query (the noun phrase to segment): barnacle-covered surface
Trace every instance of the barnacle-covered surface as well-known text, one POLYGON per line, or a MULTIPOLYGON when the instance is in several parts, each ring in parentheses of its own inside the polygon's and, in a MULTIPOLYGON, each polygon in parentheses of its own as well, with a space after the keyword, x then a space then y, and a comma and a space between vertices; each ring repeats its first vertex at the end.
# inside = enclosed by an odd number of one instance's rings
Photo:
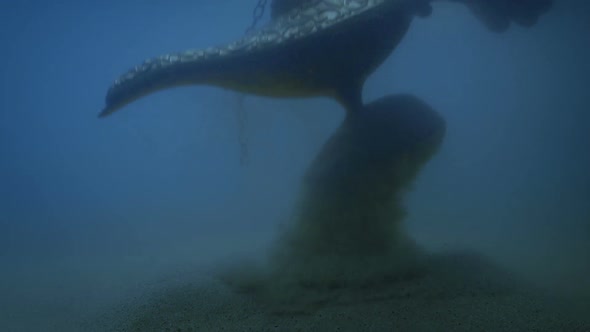
POLYGON ((304 2, 302 6, 298 6, 273 19, 267 26, 230 44, 201 50, 189 50, 179 53, 167 54, 146 60, 141 64, 133 68, 119 78, 114 81, 113 88, 123 84, 144 72, 172 65, 176 63, 183 63, 195 61, 202 61, 212 57, 225 56, 247 52, 305 37, 340 23, 345 20, 374 8, 386 2, 399 4, 400 0, 317 0, 304 2))
POLYGON ((265 27, 227 45, 164 55, 147 60, 118 78, 109 89, 106 100, 107 105, 102 114, 106 115, 142 96, 167 87, 189 84, 211 84, 252 93, 275 96, 320 95, 329 95, 328 90, 336 90, 331 81, 337 73, 348 69, 343 57, 358 63, 362 70, 348 70, 360 80, 364 78, 393 48, 408 27, 405 6, 408 0, 318 0, 306 2, 289 10, 270 21, 265 27), (353 47, 362 49, 364 54, 354 54, 353 47), (353 26, 356 34, 348 34, 347 29, 353 26), (316 77, 330 82, 317 83, 316 77), (322 72, 320 66, 331 67, 322 72), (286 87, 277 89, 277 84, 286 87), (345 37, 347 42, 338 41, 345 37), (373 52, 366 52, 369 46, 373 52), (331 38, 323 38, 329 33, 331 38), (365 27, 366 34, 361 33, 365 27))
MULTIPOLYGON (((430 0, 278 0, 273 5, 273 19, 265 27, 227 45, 164 55, 146 61, 130 70, 115 81, 107 93, 106 105, 100 116, 107 115, 135 100, 159 90, 181 85, 206 84, 264 96, 291 97, 326 96, 336 98, 349 111, 362 106, 361 89, 365 79, 380 64, 399 42, 407 30, 413 16, 428 16, 431 11, 430 0)), ((449 0, 464 3, 492 31, 502 32, 513 22, 525 26, 533 25, 539 17, 551 7, 551 0, 521 1, 449 0)))

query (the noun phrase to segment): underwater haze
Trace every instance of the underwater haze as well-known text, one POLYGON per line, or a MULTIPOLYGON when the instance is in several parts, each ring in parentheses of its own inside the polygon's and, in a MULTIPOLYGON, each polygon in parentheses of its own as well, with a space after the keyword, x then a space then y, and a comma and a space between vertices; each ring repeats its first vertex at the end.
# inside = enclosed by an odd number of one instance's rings
MULTIPOLYGON (((165 288, 168 280, 187 279, 239 262, 262 261, 292 216, 303 173, 345 117, 341 106, 329 99, 276 99, 246 96, 241 105, 238 94, 218 88, 199 86, 171 89, 143 98, 107 118, 98 119, 106 91, 115 78, 144 59, 166 53, 223 44, 241 37, 251 22, 255 1, 229 0, 138 1, 111 2, 82 0, 57 2, 4 0, 0 4, 0 59, 3 66, 0 77, 0 331, 80 331, 103 328, 109 314, 131 299, 165 288), (247 143, 247 164, 240 163, 240 125, 247 143), (237 112, 246 111, 245 122, 240 122, 237 112)), ((590 2, 561 0, 531 28, 513 26, 503 34, 489 32, 464 7, 451 3, 436 3, 432 17, 415 20, 401 44, 367 82, 363 94, 367 103, 389 93, 410 93, 420 97, 445 118, 447 129, 440 151, 426 164, 405 199, 408 214, 403 225, 420 246, 434 252, 462 250, 478 253, 547 292, 574 299, 581 310, 590 315, 590 93, 590 2)))

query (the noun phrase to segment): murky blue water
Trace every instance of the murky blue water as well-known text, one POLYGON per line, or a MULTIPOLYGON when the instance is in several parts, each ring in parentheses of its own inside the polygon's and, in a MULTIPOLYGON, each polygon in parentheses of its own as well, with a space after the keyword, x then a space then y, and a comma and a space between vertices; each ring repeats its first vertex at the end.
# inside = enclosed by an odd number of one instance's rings
MULTIPOLYGON (((116 321, 129 321, 153 311, 151 296, 162 299, 154 311, 172 322, 169 328, 186 327, 206 313, 212 317, 202 329, 213 330, 223 322, 242 325, 325 330, 322 320, 313 315, 285 322, 278 318, 262 319, 249 303, 216 284, 200 294, 200 280, 207 286, 216 267, 262 259, 292 218, 303 173, 345 116, 339 105, 327 99, 283 100, 247 97, 244 106, 248 114, 245 129, 249 150, 249 165, 240 167, 236 94, 211 87, 178 88, 146 97, 107 119, 97 119, 107 88, 116 77, 145 58, 188 48, 203 48, 237 39, 250 23, 253 1, 128 2, 123 4, 83 1, 52 3, 7 0, 0 4, 0 245, 0 331, 60 331, 103 330, 116 321), (236 311, 232 319, 215 320, 214 313, 236 311), (136 309, 150 302, 145 312, 136 309)), ((456 4, 436 3, 432 17, 415 20, 401 45, 369 79, 363 93, 367 102, 392 93, 412 93, 424 100, 447 120, 446 138, 437 154, 426 165, 403 200, 408 212, 403 225, 413 240, 427 252, 471 252, 488 258, 544 294, 567 296, 550 304, 574 315, 555 318, 568 323, 590 313, 590 157, 590 96, 590 49, 583 33, 590 31, 589 6, 583 1, 560 2, 531 29, 514 27, 502 35, 489 32, 464 8, 456 4)), ((436 278, 427 280, 414 292, 400 294, 398 288, 384 290, 387 299, 371 304, 341 296, 323 314, 343 329, 371 330, 359 313, 371 313, 370 322, 383 318, 401 329, 435 331, 443 320, 423 318, 444 315, 437 308, 451 308, 466 323, 470 308, 490 309, 469 304, 469 291, 453 284, 435 301, 419 290, 437 288, 436 278), (386 316, 384 308, 411 308, 397 316, 386 316)), ((527 298, 498 303, 492 322, 513 302, 527 307, 527 298)), ((143 328, 163 329, 147 319, 143 328)), ((374 325, 373 330, 392 326, 374 325)))

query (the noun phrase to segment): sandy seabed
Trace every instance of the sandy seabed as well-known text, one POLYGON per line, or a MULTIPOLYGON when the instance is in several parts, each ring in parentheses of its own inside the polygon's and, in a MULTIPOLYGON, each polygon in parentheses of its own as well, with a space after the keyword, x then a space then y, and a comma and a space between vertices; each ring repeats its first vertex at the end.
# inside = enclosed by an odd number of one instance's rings
POLYGON ((176 280, 150 294, 134 299, 86 326, 85 330, 146 331, 573 331, 590 331, 590 298, 566 298, 550 295, 546 292, 528 287, 481 256, 463 253, 433 255, 429 258, 427 267, 419 272, 398 278, 377 278, 368 283, 322 287, 310 285, 290 285, 285 297, 261 296, 261 287, 238 288, 224 280, 216 277, 193 276, 192 281, 176 280))

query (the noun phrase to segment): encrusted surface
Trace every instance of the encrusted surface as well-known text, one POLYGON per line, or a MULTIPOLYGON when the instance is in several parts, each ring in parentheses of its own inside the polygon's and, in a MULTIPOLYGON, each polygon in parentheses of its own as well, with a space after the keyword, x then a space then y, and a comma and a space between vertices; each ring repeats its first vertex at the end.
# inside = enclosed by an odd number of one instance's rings
POLYGON ((230 44, 219 47, 212 47, 202 50, 188 50, 180 53, 168 54, 146 60, 117 79, 112 86, 111 90, 145 72, 159 69, 179 63, 199 62, 204 61, 212 57, 227 56, 252 51, 266 47, 280 44, 308 36, 345 21, 385 3, 390 4, 400 3, 400 0, 317 0, 311 1, 289 11, 273 20, 265 27, 230 44))

